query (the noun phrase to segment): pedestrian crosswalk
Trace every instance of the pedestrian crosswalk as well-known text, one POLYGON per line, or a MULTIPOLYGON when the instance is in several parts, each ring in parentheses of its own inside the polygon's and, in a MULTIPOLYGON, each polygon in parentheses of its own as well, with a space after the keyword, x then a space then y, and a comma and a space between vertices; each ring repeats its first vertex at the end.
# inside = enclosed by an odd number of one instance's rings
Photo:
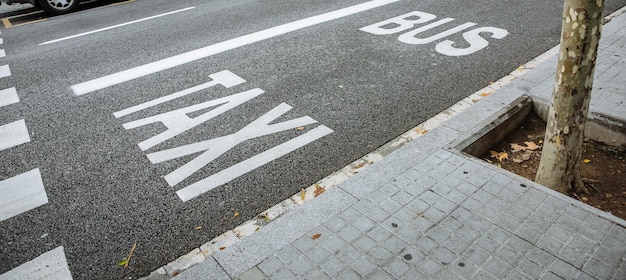
MULTIPOLYGON (((14 170, 7 170, 10 177, 0 181, 0 222, 7 220, 48 203, 47 195, 39 168, 34 169, 20 174, 10 174, 14 170)), ((47 252, 34 259, 0 275, 0 280, 29 279, 45 279, 66 280, 72 278, 62 246, 47 252)), ((20 120, 20 116, 9 116, 19 120, 7 123, 0 123, 0 153, 10 153, 13 148, 30 142, 31 140, 25 118, 20 120)), ((8 106, 16 106, 21 100, 15 87, 0 90, 0 111, 8 106)), ((10 65, 0 65, 0 79, 11 76, 10 65)), ((5 57, 6 53, 4 49, 0 49, 0 59, 5 57)), ((15 166, 15 170, 20 170, 23 166, 15 166)), ((4 44, 2 38, 0 38, 0 45, 4 44)))

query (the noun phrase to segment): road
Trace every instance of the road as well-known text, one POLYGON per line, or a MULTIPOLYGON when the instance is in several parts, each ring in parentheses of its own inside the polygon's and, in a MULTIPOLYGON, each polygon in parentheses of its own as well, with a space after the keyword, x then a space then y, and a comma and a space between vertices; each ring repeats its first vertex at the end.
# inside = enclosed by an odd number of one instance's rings
MULTIPOLYGON (((9 18, 17 24, 0 29, 5 55, 0 62, 0 111, 0 265, 0 275, 49 252, 61 253, 74 279, 134 279, 147 274, 260 213, 373 150, 558 44, 562 0, 501 1, 481 0, 464 3, 456 1, 363 0, 277 1, 227 0, 199 1, 136 0, 127 2, 113 1, 59 17, 9 18), (118 266, 136 241, 137 247, 129 270, 118 266)), ((605 15, 626 5, 626 0, 608 0, 605 15)))

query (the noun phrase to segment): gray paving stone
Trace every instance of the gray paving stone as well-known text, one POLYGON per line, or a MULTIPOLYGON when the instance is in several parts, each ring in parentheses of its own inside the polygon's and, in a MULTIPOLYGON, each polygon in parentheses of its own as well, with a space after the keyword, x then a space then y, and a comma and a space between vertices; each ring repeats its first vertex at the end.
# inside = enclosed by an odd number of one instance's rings
POLYGON ((380 243, 383 246, 387 249, 394 254, 398 254, 409 246, 409 244, 401 239, 393 235, 386 240, 385 240, 380 243))
POLYGON ((497 278, 502 279, 512 271, 513 267, 510 266, 501 260, 497 258, 491 258, 491 259, 487 261, 483 268, 484 269, 491 274, 497 278))
MULTIPOLYGON (((322 243, 332 254, 336 254, 340 249, 344 247, 348 244, 344 239, 337 235, 333 235, 327 240, 323 243, 322 243)), ((358 242, 358 241, 359 240, 355 241, 358 242)))
POLYGON ((523 272, 526 276, 532 279, 536 279, 540 278, 540 276, 544 274, 545 268, 527 258, 523 260, 522 260, 518 266, 519 270, 523 272))
POLYGON ((275 280, 282 280, 295 279, 297 275, 292 271, 287 268, 283 268, 270 277, 270 279, 275 280))
POLYGON ((573 279, 575 275, 579 272, 579 270, 571 265, 559 259, 556 259, 548 269, 551 272, 560 277, 564 279, 573 279))
POLYGON ((473 274, 478 270, 478 266, 477 266, 473 263, 470 261, 463 258, 460 258, 454 263, 449 266, 450 270, 464 279, 470 279, 473 274))
POLYGON ((302 275, 302 279, 309 280, 328 280, 333 279, 321 270, 317 269, 318 270, 312 270, 303 276, 302 275))
POLYGON ((383 269, 396 278, 402 278, 402 276, 408 272, 411 268, 411 266, 409 265, 401 259, 396 257, 393 261, 383 267, 383 269))
POLYGON ((335 256, 331 256, 325 260, 319 267, 332 278, 334 278, 337 276, 346 269, 347 269, 347 264, 346 264, 338 258, 335 256))
POLYGON ((300 256, 303 254, 300 251, 290 244, 277 252, 276 255, 284 264, 289 264, 295 260, 300 256))
POLYGON ((358 229, 351 225, 347 225, 349 226, 344 227, 337 235, 344 239, 346 242, 350 243, 355 241, 362 236, 363 233, 358 229))
MULTIPOLYGON (((378 280, 394 280, 397 278, 395 278, 385 271, 381 269, 379 269, 372 275, 367 279, 378 280)), ((417 278, 412 278, 415 279, 419 279, 417 278)))
POLYGON ((320 244, 307 252, 306 251, 306 256, 312 261, 316 264, 318 264, 322 262, 328 257, 333 254, 327 249, 327 248, 320 244))
MULTIPOLYGON (((257 267, 253 267, 238 277, 237 280, 268 280, 269 278, 257 267)), ((202 277, 197 277, 199 278, 193 278, 196 279, 202 279, 202 277)), ((229 279, 231 278, 226 278, 229 279)))
POLYGON ((371 230, 367 235, 368 236, 377 242, 381 242, 389 238, 392 234, 392 233, 383 227, 379 226, 371 230))
POLYGON ((479 266, 482 266, 490 257, 490 253, 476 246, 472 246, 474 247, 471 247, 462 254, 461 257, 469 260, 473 263, 479 266))
POLYGON ((353 246, 359 250, 365 253, 369 254, 378 244, 378 243, 369 237, 367 236, 361 236, 359 239, 352 243, 353 246))
POLYGON ((444 247, 439 247, 439 248, 430 254, 429 255, 433 260, 437 261, 441 264, 445 266, 447 266, 454 262, 458 257, 454 252, 444 247))
POLYGON ((292 262, 288 267, 289 269, 299 276, 305 275, 308 271, 314 268, 316 266, 305 256, 300 256, 292 262))
POLYGON ((346 269, 348 270, 343 271, 338 278, 338 279, 355 280, 360 280, 361 278, 361 276, 356 272, 350 269, 346 269))
MULTIPOLYGON (((342 218, 338 216, 336 216, 332 218, 324 223, 325 226, 329 229, 335 233, 337 233, 344 228, 347 224, 347 222, 342 218)), ((360 203, 364 201, 359 202, 360 203)))
POLYGON ((391 252, 387 249, 382 246, 378 246, 372 250, 369 254, 373 261, 377 263, 379 266, 383 266, 389 263, 396 255, 391 252))
POLYGON ((433 278, 438 274, 446 268, 443 265, 436 261, 431 258, 427 257, 427 258, 423 260, 423 261, 416 264, 415 263, 415 268, 428 277, 433 278))
POLYGON ((279 258, 275 256, 271 256, 259 264, 258 267, 264 274, 270 276, 274 274, 285 267, 285 265, 279 258))
POLYGON ((377 264, 367 256, 362 256, 362 258, 358 261, 354 262, 350 264, 350 268, 356 272, 360 275, 362 279, 366 278, 371 275, 379 268, 377 264))
POLYGON ((366 216, 364 216, 359 218, 352 222, 352 225, 362 232, 362 233, 366 233, 367 232, 376 226, 376 223, 366 216))

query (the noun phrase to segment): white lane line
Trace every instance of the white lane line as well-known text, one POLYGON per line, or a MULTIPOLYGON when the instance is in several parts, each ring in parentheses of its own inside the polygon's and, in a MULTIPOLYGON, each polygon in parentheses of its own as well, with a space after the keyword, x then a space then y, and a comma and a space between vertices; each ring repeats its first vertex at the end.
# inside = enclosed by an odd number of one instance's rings
POLYGON ((6 77, 11 76, 11 72, 9 66, 7 65, 3 65, 1 66, 0 67, 0 78, 2 78, 6 77))
POLYGON ((35 169, 0 182, 0 192, 3 196, 0 196, 0 221, 6 220, 12 217, 48 203, 48 200, 39 169, 35 169))
POLYGON ((1 275, 0 276, 0 280, 29 279, 43 279, 66 280, 71 280, 72 278, 71 274, 65 255, 63 247, 59 247, 47 252, 32 260, 23 264, 16 268, 1 275))
POLYGON ((311 17, 277 26, 225 41, 178 55, 106 76, 71 86, 72 91, 78 96, 89 93, 141 77, 168 69, 247 45, 281 35, 294 31, 309 27, 355 14, 399 1, 401 0, 374 0, 371 1, 311 17))
POLYGON ((18 103, 20 101, 15 88, 10 88, 8 89, 0 90, 0 107, 6 106, 12 104, 18 103))
POLYGON ((2 57, 6 57, 6 54, 4 49, 0 49, 0 59, 2 57))
POLYGON ((18 121, 4 125, 0 126, 0 151, 20 145, 26 143, 30 142, 30 137, 24 119, 18 121))
POLYGON ((75 38, 92 34, 99 32, 105 31, 121 27, 128 25, 137 23, 157 18, 177 13, 193 9, 196 7, 190 7, 174 11, 145 18, 124 23, 104 28, 99 29, 70 36, 62 38, 49 41, 39 44, 40 46, 54 43, 75 38))

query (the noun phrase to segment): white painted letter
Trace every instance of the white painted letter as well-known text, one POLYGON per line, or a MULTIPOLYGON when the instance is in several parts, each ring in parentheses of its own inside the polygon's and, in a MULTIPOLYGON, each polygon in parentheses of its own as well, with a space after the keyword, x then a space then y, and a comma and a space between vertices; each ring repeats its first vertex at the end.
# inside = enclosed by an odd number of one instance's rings
POLYGON ((178 92, 147 102, 122 110, 114 113, 113 115, 117 118, 125 116, 144 109, 173 100, 204 89, 211 87, 215 85, 220 84, 227 88, 238 85, 246 81, 235 74, 227 70, 219 72, 209 75, 212 81, 178 92))
POLYGON ((436 16, 431 14, 418 11, 415 11, 399 16, 364 27, 359 29, 360 30, 377 35, 385 35, 392 34, 406 30, 411 28, 418 24, 424 23, 434 19, 436 16), (389 25, 395 26, 396 27, 383 28, 389 25), (410 19, 416 17, 418 19, 410 19))
POLYGON ((427 44, 448 36, 468 28, 476 25, 476 23, 469 22, 456 27, 437 34, 427 38, 421 39, 414 37, 418 34, 436 27, 446 23, 455 20, 452 18, 446 18, 430 24, 408 32, 401 35, 398 38, 399 41, 409 44, 427 44))
POLYGON ((186 107, 157 115, 134 121, 123 124, 124 128, 130 129, 146 125, 151 123, 160 122, 166 126, 167 130, 146 140, 139 143, 139 147, 144 151, 178 135, 231 109, 265 92, 259 88, 235 94, 225 97, 186 107), (187 114, 222 104, 220 106, 195 118, 188 117, 187 114))
POLYGON ((270 111, 235 133, 201 142, 196 143, 153 153, 147 155, 151 162, 158 163, 200 152, 205 152, 194 159, 164 177, 170 186, 174 186, 237 145, 247 140, 287 130, 317 122, 315 120, 307 116, 274 124, 269 124, 293 108, 287 104, 282 103, 270 111))
POLYGON ((488 41, 481 37, 480 33, 484 32, 493 34, 489 37, 497 39, 501 39, 508 35, 508 31, 503 29, 492 27, 480 27, 463 33, 463 38, 471 45, 466 48, 457 48, 453 47, 454 42, 449 40, 443 41, 436 45, 436 51, 442 54, 449 56, 457 56, 468 55, 478 51, 488 46, 488 41))
POLYGON ((321 125, 304 134, 279 145, 248 159, 201 180, 176 192, 180 199, 185 202, 237 178, 240 176, 283 156, 293 151, 333 132, 330 128, 321 125))

